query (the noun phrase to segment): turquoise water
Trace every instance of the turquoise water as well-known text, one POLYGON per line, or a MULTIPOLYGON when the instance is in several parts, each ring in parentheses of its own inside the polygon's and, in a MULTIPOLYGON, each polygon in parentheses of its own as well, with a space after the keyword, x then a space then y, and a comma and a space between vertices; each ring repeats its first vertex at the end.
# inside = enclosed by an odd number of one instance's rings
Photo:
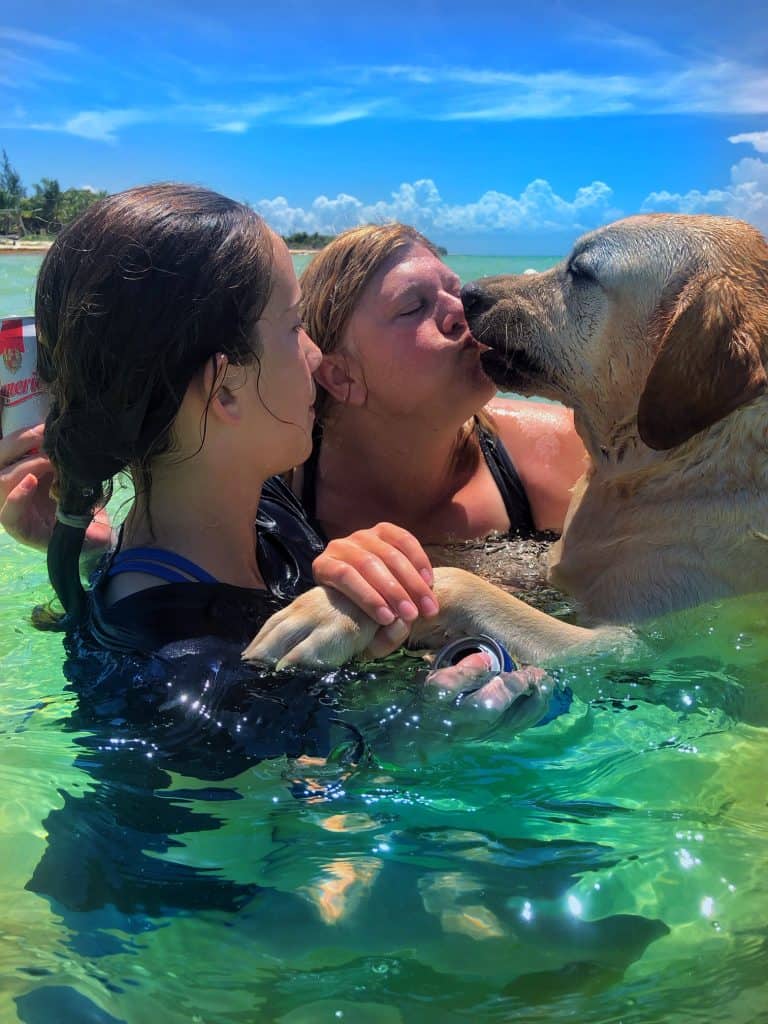
POLYGON ((0 254, 0 317, 19 315, 28 315, 33 314, 35 281, 42 257, 37 255, 18 255, 0 254))
MULTIPOLYGON (((28 315, 33 312, 35 279, 42 257, 37 255, 0 254, 0 316, 17 315, 28 315)), ((559 257, 525 257, 453 255, 445 260, 465 281, 481 276, 504 273, 518 273, 528 268, 545 269, 555 263, 559 257)), ((311 258, 311 255, 296 255, 293 260, 298 274, 302 271, 311 258)))
MULTIPOLYGON (((621 665, 606 657, 557 669, 576 694, 570 713, 516 738, 464 718, 445 726, 443 711, 422 698, 410 660, 397 661, 375 676, 363 671, 340 678, 340 700, 369 742, 379 763, 354 769, 274 760, 215 784, 126 760, 103 733, 83 728, 61 673, 61 638, 31 629, 28 611, 48 593, 42 556, 15 547, 0 535, 0 664, 3 674, 0 839, 0 1022, 279 1022, 283 1024, 509 1022, 749 1022, 766 1020, 768 920, 766 766, 768 711, 768 608, 759 597, 723 602, 652 625, 643 655, 621 665)), ((0 257, 0 314, 27 312, 38 257, 0 257)), ((469 257, 464 277, 499 270, 489 260, 469 257)))

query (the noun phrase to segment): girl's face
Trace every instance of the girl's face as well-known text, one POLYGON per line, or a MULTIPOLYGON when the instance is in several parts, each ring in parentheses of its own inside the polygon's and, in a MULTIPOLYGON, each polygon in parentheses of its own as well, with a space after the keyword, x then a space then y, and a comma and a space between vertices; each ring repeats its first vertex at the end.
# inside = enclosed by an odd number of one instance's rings
POLYGON ((268 461, 267 471, 269 475, 282 472, 303 462, 311 452, 314 412, 315 386, 312 375, 321 362, 321 354, 302 327, 299 312, 300 291, 290 255, 281 239, 274 235, 275 256, 272 292, 268 303, 257 325, 260 353, 257 362, 248 367, 245 387, 251 388, 254 401, 250 403, 249 414, 253 425, 247 433, 255 439, 262 458, 268 461))
POLYGON ((495 386, 483 372, 480 362, 481 348, 470 335, 460 296, 460 281, 456 274, 426 248, 415 244, 391 256, 367 285, 347 325, 342 345, 343 351, 360 364, 366 390, 368 407, 396 415, 429 414, 431 409, 451 410, 452 415, 467 418, 484 405, 495 393, 495 386))

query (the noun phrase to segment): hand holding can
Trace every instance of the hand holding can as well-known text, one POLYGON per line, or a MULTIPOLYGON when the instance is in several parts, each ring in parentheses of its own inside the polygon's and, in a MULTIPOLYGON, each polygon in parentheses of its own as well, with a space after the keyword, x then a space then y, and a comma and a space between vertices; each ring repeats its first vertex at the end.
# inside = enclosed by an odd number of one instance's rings
POLYGON ((0 394, 2 433, 4 437, 14 431, 38 424, 45 419, 48 409, 48 394, 37 372, 37 345, 34 317, 16 317, 0 320, 0 394))

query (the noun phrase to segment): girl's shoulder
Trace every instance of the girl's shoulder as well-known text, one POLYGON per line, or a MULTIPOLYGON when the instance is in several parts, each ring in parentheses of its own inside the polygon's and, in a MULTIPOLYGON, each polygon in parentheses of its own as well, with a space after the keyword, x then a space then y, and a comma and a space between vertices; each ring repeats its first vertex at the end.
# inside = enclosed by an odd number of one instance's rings
POLYGON ((104 601, 104 587, 97 585, 91 590, 88 629, 96 646, 119 653, 153 654, 169 644, 197 640, 204 637, 216 638, 223 642, 245 645, 284 602, 264 590, 242 588, 222 583, 185 582, 161 584, 138 591, 111 604, 104 601))

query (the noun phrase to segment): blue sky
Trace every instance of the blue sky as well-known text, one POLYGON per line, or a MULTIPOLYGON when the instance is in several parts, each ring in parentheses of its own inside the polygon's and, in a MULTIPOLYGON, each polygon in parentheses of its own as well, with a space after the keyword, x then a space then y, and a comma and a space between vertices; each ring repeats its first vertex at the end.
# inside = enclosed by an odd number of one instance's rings
POLYGON ((165 2, 4 0, 0 16, 0 140, 27 186, 47 175, 67 186, 119 189, 149 180, 194 180, 255 204, 277 230, 335 231, 362 221, 397 218, 414 223, 454 252, 559 253, 583 230, 624 214, 653 209, 715 212, 741 216, 768 230, 768 17, 757 3, 698 0, 635 3, 491 2, 309 2, 302 0, 200 3, 195 0, 165 2))

